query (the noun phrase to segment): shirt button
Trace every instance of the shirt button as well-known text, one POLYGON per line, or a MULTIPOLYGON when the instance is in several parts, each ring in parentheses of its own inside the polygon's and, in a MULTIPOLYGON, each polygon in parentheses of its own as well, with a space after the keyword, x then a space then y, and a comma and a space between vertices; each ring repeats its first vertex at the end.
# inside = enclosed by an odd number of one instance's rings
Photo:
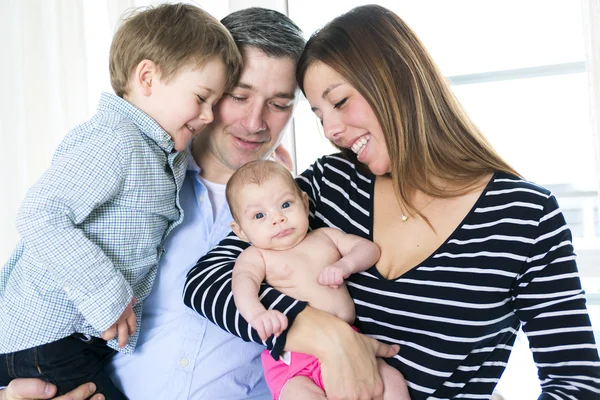
POLYGON ((182 358, 179 362, 182 368, 183 367, 187 367, 189 365, 189 361, 185 358, 182 358))
POLYGON ((198 199, 200 202, 203 202, 205 197, 203 194, 199 196, 198 199))

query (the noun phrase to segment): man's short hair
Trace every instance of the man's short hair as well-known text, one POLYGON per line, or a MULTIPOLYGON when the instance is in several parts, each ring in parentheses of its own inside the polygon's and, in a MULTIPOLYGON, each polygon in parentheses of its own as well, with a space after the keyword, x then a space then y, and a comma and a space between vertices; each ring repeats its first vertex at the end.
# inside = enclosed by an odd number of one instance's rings
POLYGON ((130 75, 141 61, 146 59, 155 63, 159 69, 162 79, 167 81, 184 68, 200 68, 214 56, 222 60, 226 67, 226 88, 232 87, 236 82, 241 70, 242 60, 238 49, 231 35, 223 25, 207 12, 194 5, 178 3, 176 4, 164 4, 154 7, 139 8, 126 18, 113 37, 109 59, 111 85, 116 95, 123 97, 127 94, 130 75))
POLYGON ((275 10, 257 7, 251 7, 231 13, 221 20, 224 26, 229 30, 241 51, 246 47, 255 48, 272 57, 281 58, 290 58, 296 63, 304 48, 306 41, 301 30, 289 17, 275 10))
POLYGON ((283 178, 289 188, 295 191, 298 196, 302 197, 303 192, 298 185, 289 170, 281 164, 277 162, 269 160, 255 160, 245 164, 236 171, 230 178, 226 186, 226 198, 230 208, 233 217, 236 222, 239 222, 237 211, 236 195, 245 185, 250 184, 260 185, 275 176, 283 178))

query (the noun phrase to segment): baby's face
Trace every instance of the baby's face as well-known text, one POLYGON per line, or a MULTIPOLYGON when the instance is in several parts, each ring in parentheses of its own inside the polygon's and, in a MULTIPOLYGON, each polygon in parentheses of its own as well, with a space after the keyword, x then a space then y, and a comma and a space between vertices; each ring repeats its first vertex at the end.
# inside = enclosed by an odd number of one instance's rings
POLYGON ((308 198, 304 192, 300 197, 296 190, 292 187, 282 177, 274 176, 260 185, 250 184, 243 186, 236 196, 236 213, 238 217, 238 222, 231 225, 238 236, 255 246, 262 249, 279 250, 285 250, 293 247, 302 241, 306 235, 308 228, 308 198))

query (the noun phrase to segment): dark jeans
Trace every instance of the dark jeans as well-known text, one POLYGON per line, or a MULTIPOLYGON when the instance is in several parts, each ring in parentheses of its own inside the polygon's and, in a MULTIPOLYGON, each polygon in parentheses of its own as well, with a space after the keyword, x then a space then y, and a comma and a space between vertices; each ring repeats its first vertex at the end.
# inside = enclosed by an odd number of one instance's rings
POLYGON ((14 378, 38 378, 54 384, 58 387, 57 395, 66 393, 86 382, 93 382, 97 388, 97 393, 102 393, 107 400, 126 400, 126 398, 113 383, 105 369, 104 365, 115 352, 107 346, 105 340, 76 333, 70 336, 54 342, 36 347, 12 353, 0 355, 0 386, 7 385, 14 378))

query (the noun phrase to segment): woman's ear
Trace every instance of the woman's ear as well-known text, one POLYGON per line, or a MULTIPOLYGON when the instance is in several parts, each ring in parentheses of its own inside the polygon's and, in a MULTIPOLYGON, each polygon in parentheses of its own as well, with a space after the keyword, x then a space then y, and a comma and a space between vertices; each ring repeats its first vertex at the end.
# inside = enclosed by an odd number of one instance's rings
POLYGON ((248 238, 237 222, 233 221, 230 224, 230 226, 232 230, 238 237, 247 242, 249 242, 248 238))

